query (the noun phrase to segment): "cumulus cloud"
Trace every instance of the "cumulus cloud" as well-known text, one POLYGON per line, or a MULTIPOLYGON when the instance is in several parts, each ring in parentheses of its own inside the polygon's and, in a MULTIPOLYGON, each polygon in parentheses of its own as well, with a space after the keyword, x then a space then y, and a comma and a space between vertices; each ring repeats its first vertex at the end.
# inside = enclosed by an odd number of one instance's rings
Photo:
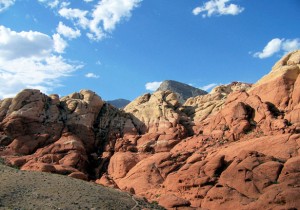
POLYGON ((53 8, 58 7, 58 6, 60 2, 60 0, 37 0, 41 3, 44 3, 45 4, 51 8, 53 8))
POLYGON ((67 42, 62 38, 61 37, 59 34, 54 34, 53 37, 54 48, 55 52, 60 53, 64 53, 64 51, 67 46, 67 42))
POLYGON ((110 32, 115 29, 116 24, 117 24, 122 20, 130 17, 133 9, 138 6, 141 1, 142 0, 102 0, 96 6, 92 14, 92 19, 90 22, 90 30, 92 33, 90 34, 90 38, 98 40, 103 39, 104 35, 103 31, 110 32))
POLYGON ((153 82, 149 82, 145 84, 146 91, 147 90, 152 91, 156 91, 158 89, 162 82, 158 82, 157 81, 153 82))
POLYGON ((58 12, 61 16, 69 20, 72 20, 75 25, 80 26, 85 29, 89 25, 89 21, 87 17, 88 11, 84 10, 68 8, 64 7, 65 8, 61 8, 58 12))
POLYGON ((298 38, 299 39, 295 39, 289 40, 291 39, 286 40, 283 42, 282 43, 282 49, 286 52, 294 51, 295 50, 300 49, 300 39, 298 38))
MULTIPOLYGON (((75 8, 62 7, 58 10, 59 15, 69 20, 73 21, 74 25, 82 28, 87 30, 86 34, 90 39, 98 41, 108 36, 115 28, 118 23, 125 19, 125 20, 131 17, 132 10, 138 6, 142 0, 103 0, 95 4, 92 11, 83 10, 75 8)), ((91 2, 91 0, 84 0, 87 2, 91 2)))
POLYGON ((244 8, 239 6, 235 4, 229 4, 230 1, 233 1, 231 0, 209 0, 211 1, 207 1, 202 7, 197 7, 192 11, 194 15, 198 15, 202 13, 202 18, 214 16, 229 15, 237 15, 244 11, 244 8))
POLYGON ((252 56, 262 59, 270 57, 277 53, 281 52, 286 53, 299 49, 300 49, 300 39, 283 39, 275 38, 270 41, 267 44, 261 52, 257 52, 252 56))
MULTIPOLYGON (((37 0, 40 2, 51 8, 56 10, 60 16, 66 19, 71 21, 75 26, 86 30, 86 36, 92 40, 98 41, 104 38, 109 36, 118 24, 122 21, 130 18, 133 10, 140 5, 143 0, 100 0, 96 3, 92 3, 94 8, 91 10, 84 10, 77 8, 70 8, 70 4, 68 1, 58 0, 37 0)), ((95 1, 91 0, 82 0, 88 3, 95 1)))
POLYGON ((85 76, 85 77, 90 78, 99 78, 99 75, 97 75, 93 73, 87 73, 85 76))
POLYGON ((73 62, 68 61, 61 56, 55 53, 54 40, 49 36, 40 32, 30 31, 25 31, 17 32, 0 25, 0 97, 7 97, 12 96, 24 88, 38 88, 43 91, 47 92, 60 85, 59 80, 62 77, 68 76, 74 71, 82 67, 82 65, 71 63, 73 62))
POLYGON ((46 55, 52 50, 53 44, 53 40, 47 35, 39 32, 33 31, 27 31, 15 32, 10 29, 0 25, 0 59, 10 60, 11 59, 15 59, 21 57, 25 57, 38 56, 38 57, 46 55))
POLYGON ((15 0, 0 0, 0 14, 2 12, 11 6, 15 3, 15 0))
POLYGON ((200 89, 207 91, 217 86, 219 84, 213 83, 206 85, 199 88, 200 89))
POLYGON ((63 24, 64 23, 60 22, 59 23, 56 29, 58 34, 62 35, 67 38, 69 39, 73 39, 79 37, 81 34, 80 30, 76 29, 76 30, 63 24))
POLYGON ((268 43, 264 48, 262 52, 257 52, 253 55, 256 57, 258 57, 262 59, 265 58, 270 57, 281 50, 281 45, 283 40, 281 39, 276 38, 274 39, 273 39, 269 42, 268 43))

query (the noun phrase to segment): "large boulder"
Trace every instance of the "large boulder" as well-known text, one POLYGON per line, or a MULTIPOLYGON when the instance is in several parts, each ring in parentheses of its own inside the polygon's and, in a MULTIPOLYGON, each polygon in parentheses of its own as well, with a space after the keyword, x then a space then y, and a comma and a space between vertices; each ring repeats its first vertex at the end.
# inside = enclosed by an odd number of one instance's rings
POLYGON ((11 139, 11 143, 7 146, 12 150, 12 152, 25 155, 33 153, 37 149, 55 141, 59 138, 64 127, 58 106, 58 102, 55 99, 45 95, 38 90, 25 89, 18 94, 12 100, 8 99, 1 102, 1 111, 3 120, 0 124, 0 128, 3 132, 3 135, 11 139))

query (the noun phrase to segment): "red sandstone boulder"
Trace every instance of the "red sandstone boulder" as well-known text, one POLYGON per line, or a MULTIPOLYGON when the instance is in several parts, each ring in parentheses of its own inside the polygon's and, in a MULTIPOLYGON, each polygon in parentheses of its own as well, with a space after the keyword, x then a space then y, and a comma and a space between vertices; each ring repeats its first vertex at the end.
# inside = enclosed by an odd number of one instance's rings
POLYGON ((165 195, 161 196, 159 200, 159 204, 167 208, 175 208, 187 206, 190 206, 190 202, 189 201, 178 197, 172 194, 168 194, 170 195, 165 195))
POLYGON ((109 166, 108 167, 108 172, 113 179, 117 179, 125 177, 128 172, 142 159, 139 154, 129 152, 121 153, 123 152, 118 152, 111 157, 109 166))
POLYGON ((72 172, 72 173, 68 175, 70 177, 83 180, 87 181, 88 179, 87 175, 81 172, 72 172))
POLYGON ((155 188, 159 188, 159 186, 164 180, 162 176, 158 167, 158 164, 162 162, 164 160, 169 158, 170 157, 169 153, 157 153, 150 157, 142 160, 137 164, 130 170, 129 171, 124 178, 119 180, 115 180, 119 188, 124 190, 133 188, 134 193, 144 195, 147 191, 147 190, 155 188))

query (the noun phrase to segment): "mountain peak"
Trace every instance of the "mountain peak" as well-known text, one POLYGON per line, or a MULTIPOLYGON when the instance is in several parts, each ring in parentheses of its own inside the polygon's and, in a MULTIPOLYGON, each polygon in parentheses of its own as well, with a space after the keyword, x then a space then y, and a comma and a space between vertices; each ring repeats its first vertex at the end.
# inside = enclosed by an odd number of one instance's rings
POLYGON ((117 108, 123 109, 121 108, 123 108, 131 102, 130 100, 119 98, 120 99, 111 100, 107 101, 108 103, 116 107, 117 108))
POLYGON ((164 81, 163 81, 159 88, 158 87, 157 91, 164 91, 169 90, 177 94, 178 98, 181 103, 184 103, 188 98, 207 94, 207 92, 198 88, 196 88, 190 85, 176 81, 172 80, 166 80, 164 81))

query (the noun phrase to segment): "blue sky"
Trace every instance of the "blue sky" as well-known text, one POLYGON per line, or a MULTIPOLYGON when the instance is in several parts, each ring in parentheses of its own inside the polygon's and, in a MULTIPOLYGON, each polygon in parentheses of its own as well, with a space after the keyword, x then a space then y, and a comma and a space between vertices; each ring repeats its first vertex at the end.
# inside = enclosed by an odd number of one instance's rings
POLYGON ((269 72, 276 61, 287 52, 300 48, 300 0, 79 0, 75 1, 65 0, 0 0, 0 98, 12 96, 24 88, 37 88, 48 94, 57 93, 62 96, 84 89, 91 89, 106 100, 121 98, 132 100, 141 94, 152 91, 164 80, 175 80, 208 90, 215 85, 239 81, 253 83, 269 72))

